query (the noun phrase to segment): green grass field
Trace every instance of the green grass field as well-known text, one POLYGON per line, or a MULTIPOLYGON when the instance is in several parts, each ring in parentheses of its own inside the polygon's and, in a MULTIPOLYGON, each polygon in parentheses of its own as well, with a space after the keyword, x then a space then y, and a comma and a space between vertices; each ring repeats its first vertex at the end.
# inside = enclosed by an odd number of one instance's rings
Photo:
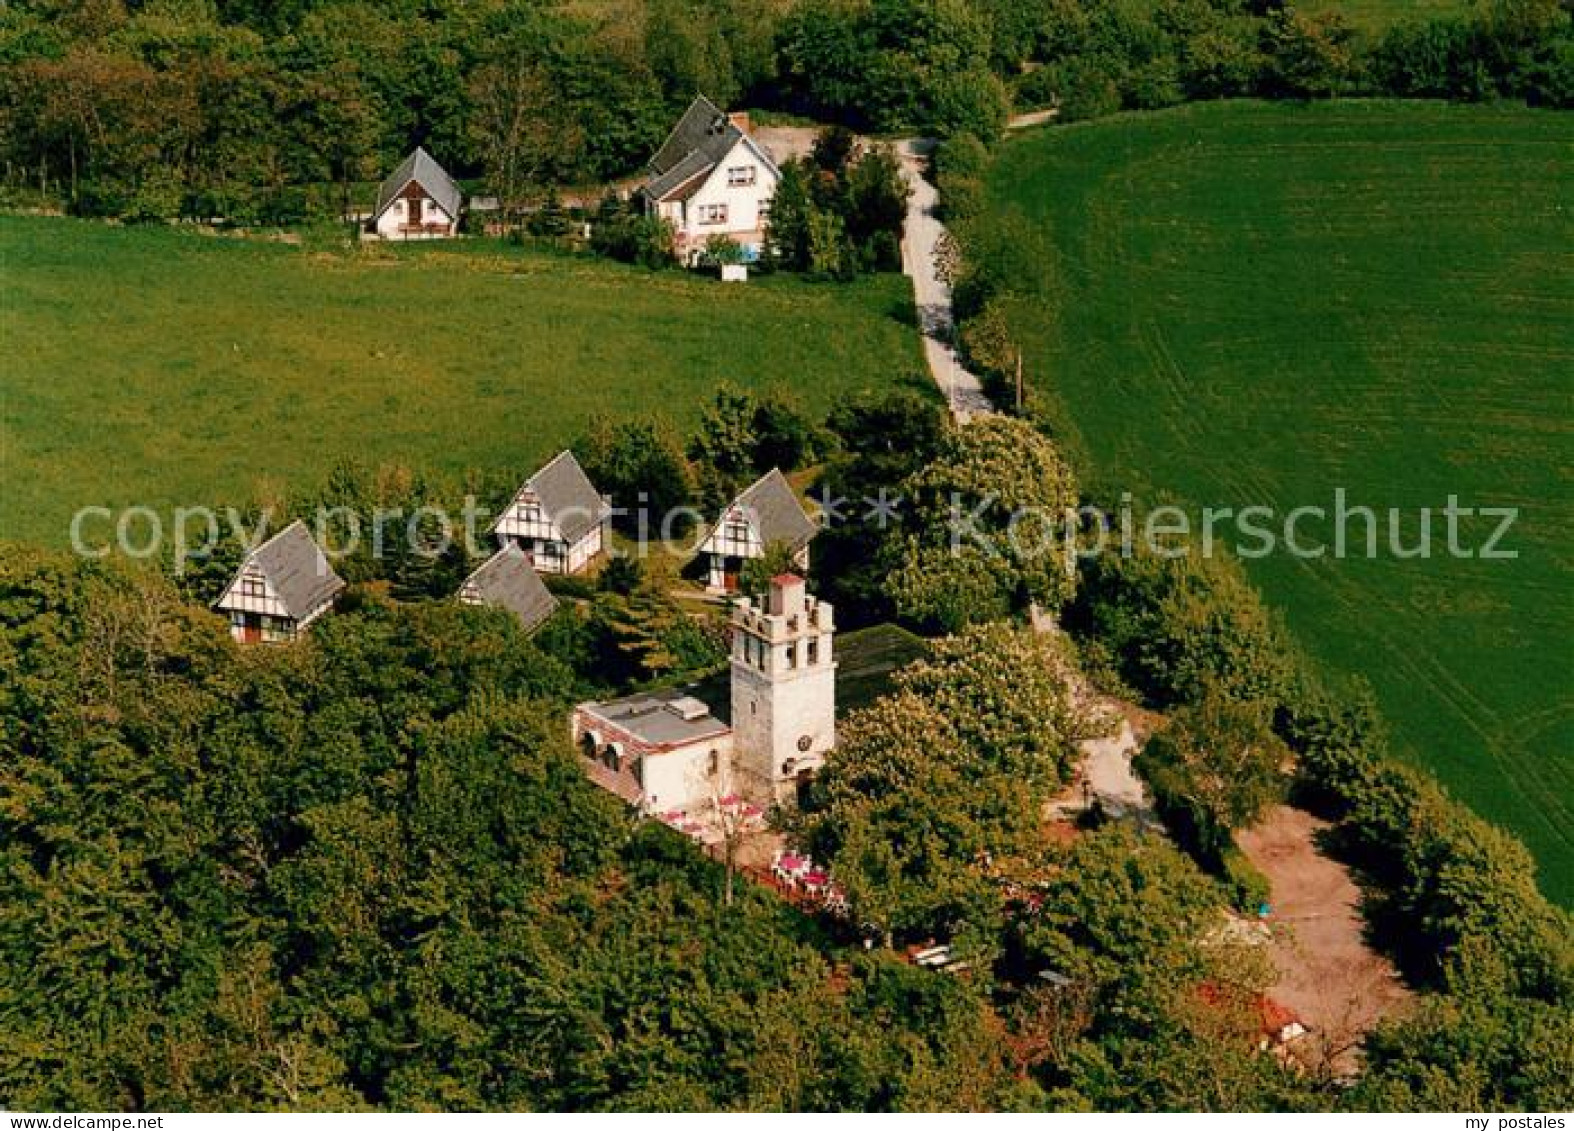
MULTIPOLYGON (((1335 487, 1346 488, 1351 505, 1406 508, 1405 545, 1414 541, 1420 507, 1442 508, 1451 492, 1467 505, 1520 507, 1521 517, 1504 544, 1520 555, 1510 562, 1450 558, 1439 513, 1429 560, 1299 560, 1281 553, 1247 566, 1306 646, 1334 670, 1364 674, 1374 685, 1403 754, 1429 766, 1460 798, 1522 836, 1539 858, 1545 890, 1567 905, 1574 897, 1574 400, 1574 118, 1520 109, 1386 103, 1300 106, 1213 104, 1039 132, 1007 143, 991 179, 996 208, 1017 209, 1044 235, 1049 301, 1016 309, 1029 369, 1069 447, 1106 498, 1129 486, 1147 501, 1166 489, 1199 506, 1332 506, 1335 487)), ((1328 540, 1332 523, 1307 522, 1304 540, 1328 540)), ((1468 523, 1467 546, 1498 522, 1468 523)))
POLYGON ((1396 23, 1422 23, 1432 19, 1453 18, 1468 12, 1472 6, 1469 0, 1309 0, 1296 6, 1309 13, 1338 12, 1355 28, 1378 35, 1396 23))
POLYGON ((719 383, 792 389, 806 407, 821 413, 856 390, 923 378, 906 279, 885 275, 842 286, 772 277, 726 288, 712 279, 472 243, 333 254, 156 228, 118 228, 64 219, 0 216, 0 536, 65 545, 70 516, 84 504, 172 506, 246 500, 258 484, 314 485, 328 468, 347 456, 453 471, 476 466, 525 474, 573 439, 593 412, 665 412, 682 427, 692 423, 719 383))

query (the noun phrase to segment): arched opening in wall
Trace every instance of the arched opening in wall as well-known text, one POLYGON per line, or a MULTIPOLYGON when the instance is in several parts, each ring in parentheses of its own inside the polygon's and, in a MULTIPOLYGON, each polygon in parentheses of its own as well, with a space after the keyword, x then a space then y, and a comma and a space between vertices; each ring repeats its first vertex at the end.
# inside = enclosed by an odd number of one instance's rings
POLYGON ((582 734, 580 741, 580 749, 583 756, 591 760, 598 760, 598 744, 594 733, 587 731, 582 734))
POLYGON ((603 752, 603 761, 607 768, 616 772, 622 769, 623 757, 623 750, 619 743, 614 742, 608 744, 603 752))
POLYGON ((794 779, 794 788, 796 801, 799 807, 807 806, 814 776, 814 770, 806 768, 798 771, 794 779))

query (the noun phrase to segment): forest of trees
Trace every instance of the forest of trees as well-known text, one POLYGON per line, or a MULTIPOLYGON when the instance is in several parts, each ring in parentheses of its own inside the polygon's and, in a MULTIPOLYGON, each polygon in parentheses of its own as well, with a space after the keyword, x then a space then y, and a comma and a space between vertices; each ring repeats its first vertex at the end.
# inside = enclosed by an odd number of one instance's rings
MULTIPOLYGON (((1386 757, 1370 708, 1312 676, 1233 562, 1113 558, 1055 584, 1021 562, 992 587, 964 561, 959 596, 899 589, 893 614, 937 634, 926 657, 896 675, 890 695, 844 720, 837 753, 790 826, 845 887, 858 929, 807 918, 750 883, 732 900, 722 870, 660 824, 641 822, 586 781, 567 742, 566 713, 586 694, 707 671, 723 659, 703 628, 627 565, 610 566, 531 639, 505 614, 448 600, 447 563, 344 561, 353 589, 304 642, 285 648, 240 648, 201 598, 226 568, 222 555, 178 588, 158 572, 8 546, 0 560, 0 1096, 11 1109, 450 1108, 1566 1109, 1574 1099, 1574 936, 1568 916, 1540 897, 1525 849, 1386 757), (1256 996, 1272 979, 1260 953, 1209 939, 1243 888, 1217 857, 1264 796, 1253 759, 1198 758, 1198 743, 1258 745, 1271 733, 1271 772, 1292 752, 1296 798, 1333 821, 1333 846, 1367 884, 1375 935, 1422 993, 1412 1011, 1368 1039, 1368 1070, 1353 1086, 1322 1061, 1297 1070, 1257 1051, 1256 996), (1094 820, 1068 843, 1041 835, 1041 804, 1069 778, 1075 741, 1103 727, 1070 693, 1074 664, 1176 718, 1143 768, 1197 835, 1168 838, 1094 820), (884 944, 948 938, 972 968, 961 978, 910 966, 884 944), (1029 599, 1063 611, 1077 650, 1016 620, 1029 599)), ((881 475, 923 490, 1008 490, 1027 502, 1076 492, 1051 442, 1010 418, 952 431, 931 399, 902 392, 845 406, 821 430, 773 404, 724 391, 687 446, 656 421, 596 422, 584 450, 634 483, 724 494, 778 450, 812 451, 831 482, 852 489, 881 475), (641 465, 637 438, 655 433, 662 455, 641 465)), ((830 538, 816 584, 850 603, 874 572, 928 556, 935 516, 922 505, 888 529, 830 538)), ((442 488, 407 472, 346 469, 307 497, 342 505, 441 497, 442 488)))
POLYGON ((0 155, 7 192, 61 203, 79 213, 150 219, 187 217, 253 224, 340 216, 411 147, 422 143, 458 175, 510 199, 553 184, 605 182, 637 173, 693 94, 872 131, 994 137, 1011 109, 1058 104, 1064 119, 1229 96, 1306 97, 1369 93, 1478 99, 1507 96, 1562 107, 1574 100, 1574 35, 1567 7, 1556 0, 1486 0, 1466 18, 1401 25, 1377 41, 1361 36, 1335 15, 1304 16, 1277 0, 615 0, 565 6, 538 0, 395 0, 374 6, 358 0, 22 0, 0 8, 0 155))

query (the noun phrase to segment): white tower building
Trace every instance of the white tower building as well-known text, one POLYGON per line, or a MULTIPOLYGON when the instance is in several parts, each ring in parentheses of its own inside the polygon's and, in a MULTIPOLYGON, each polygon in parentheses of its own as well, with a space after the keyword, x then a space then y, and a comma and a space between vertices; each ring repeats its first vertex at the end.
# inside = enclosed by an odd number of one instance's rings
POLYGON ((795 798, 796 786, 818 769, 835 743, 835 663, 833 653, 834 621, 832 607, 807 594, 803 579, 790 573, 774 578, 763 609, 747 598, 737 602, 732 619, 731 695, 735 769, 743 791, 762 803, 791 803, 795 798))

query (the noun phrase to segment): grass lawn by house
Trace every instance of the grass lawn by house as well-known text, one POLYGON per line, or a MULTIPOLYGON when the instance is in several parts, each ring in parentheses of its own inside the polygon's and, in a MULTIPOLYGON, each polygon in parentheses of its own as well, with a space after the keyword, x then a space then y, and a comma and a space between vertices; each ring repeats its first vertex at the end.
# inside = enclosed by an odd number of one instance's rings
POLYGON ((839 633, 835 642, 837 700, 839 714, 867 706, 891 691, 891 675, 928 654, 928 646, 923 639, 897 625, 887 623, 845 633, 839 633))
MULTIPOLYGON (((1478 811, 1518 832, 1538 856, 1544 888, 1564 904, 1574 903, 1574 609, 1570 555, 1574 542, 1574 254, 1574 117, 1517 108, 1376 103, 1277 106, 1243 103, 1203 105, 1034 133, 1008 142, 991 179, 994 207, 1018 210, 1042 236, 1047 297, 1014 310, 1029 373, 1090 481, 1108 499, 1129 488, 1150 503, 1169 490, 1198 506, 1270 505, 1281 518, 1302 504, 1332 508, 1337 487, 1352 505, 1404 509, 1403 545, 1414 545, 1423 506, 1435 509, 1431 558, 1401 561, 1383 546, 1376 559, 1297 559, 1281 552, 1247 566, 1303 642, 1330 667, 1370 679, 1404 755, 1424 764, 1478 811), (1519 507, 1520 518, 1502 545, 1519 557, 1493 561, 1449 557, 1442 509, 1452 493, 1466 506, 1519 507)), ((1303 542, 1331 542, 1332 520, 1303 522, 1303 542)), ((1478 546, 1499 522, 1466 521, 1462 544, 1478 546)), ((1364 543, 1364 522, 1355 521, 1349 545, 1364 543)))
POLYGON ((0 369, 0 536, 64 546, 71 514, 84 505, 172 507, 248 499, 258 484, 312 484, 345 456, 456 472, 473 466, 527 474, 576 436, 591 413, 662 412, 686 430, 723 380, 755 389, 784 386, 818 414, 858 390, 885 388, 907 379, 925 390, 907 279, 886 275, 843 286, 772 277, 733 287, 675 271, 655 274, 589 259, 543 255, 477 241, 330 253, 161 228, 120 228, 66 219, 0 216, 0 337, 5 343, 0 369))
POLYGON ((1435 19, 1452 19, 1468 13, 1472 7, 1468 0, 1310 0, 1299 7, 1309 13, 1337 12, 1353 27, 1377 35, 1398 23, 1422 23, 1435 19))

